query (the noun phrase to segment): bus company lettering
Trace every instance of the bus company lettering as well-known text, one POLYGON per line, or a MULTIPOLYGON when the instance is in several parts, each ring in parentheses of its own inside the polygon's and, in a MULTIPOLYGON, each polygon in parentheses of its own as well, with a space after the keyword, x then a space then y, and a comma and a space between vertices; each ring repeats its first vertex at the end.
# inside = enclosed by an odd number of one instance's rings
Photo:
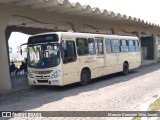
POLYGON ((93 57, 88 57, 87 59, 86 57, 85 63, 90 63, 95 62, 95 61, 93 57))

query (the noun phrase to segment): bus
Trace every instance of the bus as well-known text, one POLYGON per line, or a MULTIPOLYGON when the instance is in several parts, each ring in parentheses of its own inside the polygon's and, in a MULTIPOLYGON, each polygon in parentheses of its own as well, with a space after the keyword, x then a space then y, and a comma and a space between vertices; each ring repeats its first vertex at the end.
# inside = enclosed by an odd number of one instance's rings
POLYGON ((141 63, 140 45, 138 37, 130 36, 109 35, 99 34, 82 33, 66 32, 49 32, 47 33, 43 33, 34 35, 29 37, 27 45, 28 51, 28 79, 29 85, 47 85, 62 86, 78 82, 82 85, 87 85, 91 79, 96 78, 110 74, 114 73, 121 72, 125 75, 129 74, 129 70, 134 69, 139 67, 141 63))

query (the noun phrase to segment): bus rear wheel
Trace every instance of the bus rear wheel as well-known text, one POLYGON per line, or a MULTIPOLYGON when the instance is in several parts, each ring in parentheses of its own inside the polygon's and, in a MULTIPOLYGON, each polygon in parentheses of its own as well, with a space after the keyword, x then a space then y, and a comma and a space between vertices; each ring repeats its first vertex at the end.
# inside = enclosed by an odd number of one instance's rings
POLYGON ((89 84, 90 80, 90 75, 89 71, 85 70, 82 70, 81 75, 81 79, 80 84, 81 86, 85 86, 85 85, 89 84))
POLYGON ((123 65, 123 74, 126 75, 129 73, 129 66, 127 62, 126 61, 123 65))

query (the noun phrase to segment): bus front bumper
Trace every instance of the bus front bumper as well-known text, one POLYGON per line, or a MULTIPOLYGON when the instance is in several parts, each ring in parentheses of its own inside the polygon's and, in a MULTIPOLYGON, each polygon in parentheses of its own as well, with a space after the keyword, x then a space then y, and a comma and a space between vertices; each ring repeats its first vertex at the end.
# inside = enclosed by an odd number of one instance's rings
POLYGON ((33 78, 28 77, 28 79, 29 85, 52 85, 59 86, 63 86, 63 78, 64 77, 60 76, 56 78, 43 79, 39 79, 33 78))

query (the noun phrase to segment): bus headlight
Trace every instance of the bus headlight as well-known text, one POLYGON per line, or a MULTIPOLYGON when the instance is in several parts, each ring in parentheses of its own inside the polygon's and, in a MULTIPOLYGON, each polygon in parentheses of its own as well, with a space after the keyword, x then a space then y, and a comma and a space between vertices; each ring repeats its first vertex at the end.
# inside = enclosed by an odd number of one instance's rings
POLYGON ((62 71, 60 70, 55 71, 52 75, 52 78, 56 78, 60 76, 61 74, 62 76, 62 71))
POLYGON ((28 72, 28 77, 33 78, 34 78, 32 73, 30 72, 28 72))

